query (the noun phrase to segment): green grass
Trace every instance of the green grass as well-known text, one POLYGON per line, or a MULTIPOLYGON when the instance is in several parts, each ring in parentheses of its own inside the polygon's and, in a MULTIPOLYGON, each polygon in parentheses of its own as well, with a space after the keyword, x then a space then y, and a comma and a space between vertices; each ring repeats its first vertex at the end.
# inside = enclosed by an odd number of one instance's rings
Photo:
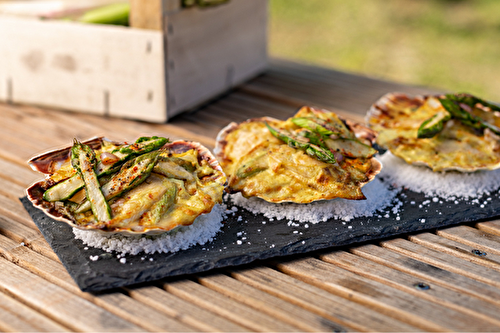
POLYGON ((270 55, 409 84, 422 85, 449 91, 467 92, 495 101, 500 101, 500 1, 495 0, 270 0, 269 45, 270 55))

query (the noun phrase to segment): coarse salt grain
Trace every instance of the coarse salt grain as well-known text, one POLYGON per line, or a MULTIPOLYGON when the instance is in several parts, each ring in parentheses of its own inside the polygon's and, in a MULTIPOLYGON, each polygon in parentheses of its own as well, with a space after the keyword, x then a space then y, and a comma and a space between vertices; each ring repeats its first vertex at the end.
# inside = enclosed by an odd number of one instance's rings
MULTIPOLYGON (((171 232, 152 236, 133 236, 117 234, 109 235, 104 235, 94 231, 84 230, 73 228, 73 232, 76 239, 82 240, 84 244, 95 248, 99 248, 109 252, 115 251, 123 255, 128 254, 135 255, 141 252, 149 254, 175 252, 189 248, 191 246, 198 244, 202 245, 212 240, 222 227, 222 222, 225 209, 222 205, 215 205, 210 213, 199 216, 192 225, 182 227, 171 232)), ((153 257, 148 260, 153 261, 153 257)))
POLYGON ((317 223, 326 221, 333 218, 338 220, 349 221, 356 217, 372 216, 377 210, 381 210, 388 206, 397 194, 398 190, 391 189, 377 178, 363 187, 363 192, 367 199, 365 200, 356 200, 338 199, 318 201, 306 204, 284 203, 270 203, 258 198, 244 198, 240 193, 232 194, 230 197, 233 204, 243 207, 253 213, 261 213, 272 221, 275 218, 279 220, 286 219, 301 222, 317 223))
POLYGON ((394 183, 399 187, 406 187, 412 191, 424 193, 428 197, 433 197, 438 196, 447 200, 453 200, 457 197, 466 199, 474 197, 478 197, 496 190, 500 187, 500 169, 489 171, 478 171, 471 173, 464 173, 455 171, 441 172, 433 172, 429 167, 410 165, 400 158, 397 157, 388 151, 380 157, 380 161, 383 163, 384 167, 379 175, 385 182, 394 183))

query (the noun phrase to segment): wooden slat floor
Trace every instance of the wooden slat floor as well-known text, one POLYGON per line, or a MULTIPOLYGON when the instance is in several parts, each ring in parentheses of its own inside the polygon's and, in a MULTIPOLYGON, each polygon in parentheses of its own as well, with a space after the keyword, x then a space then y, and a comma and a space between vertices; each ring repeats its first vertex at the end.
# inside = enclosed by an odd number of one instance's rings
POLYGON ((98 135, 120 140, 132 139, 142 134, 160 134, 171 137, 193 139, 213 149, 217 132, 230 122, 266 115, 281 118, 291 116, 301 104, 315 105, 336 111, 346 117, 361 121, 370 104, 387 92, 428 93, 431 89, 411 87, 346 73, 274 59, 267 72, 204 107, 177 117, 167 124, 155 124, 19 105, 0 104, 0 331, 290 331, 500 331, 500 221, 471 223, 298 256, 281 258, 180 278, 172 278, 95 294, 81 292, 44 239, 18 200, 26 187, 41 177, 26 166, 26 161, 38 152, 69 144, 74 136, 83 139, 98 135), (483 251, 487 255, 477 256, 473 250, 483 251))

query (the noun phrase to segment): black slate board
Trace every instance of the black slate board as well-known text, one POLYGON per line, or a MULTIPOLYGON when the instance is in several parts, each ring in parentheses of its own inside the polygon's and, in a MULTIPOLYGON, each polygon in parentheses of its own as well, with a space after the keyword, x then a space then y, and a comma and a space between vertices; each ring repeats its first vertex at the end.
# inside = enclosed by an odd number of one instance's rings
POLYGON ((419 193, 403 190, 396 197, 403 203, 397 220, 395 214, 389 213, 388 217, 369 217, 355 218, 348 222, 333 220, 312 224, 301 223, 289 225, 287 220, 276 220, 272 221, 261 214, 254 214, 240 207, 236 213, 228 216, 221 231, 212 242, 174 253, 147 255, 141 253, 135 256, 125 255, 126 263, 121 263, 116 253, 111 254, 99 249, 87 247, 79 240, 75 239, 71 227, 63 223, 52 220, 41 211, 33 207, 27 198, 21 198, 22 203, 46 239, 77 284, 84 291, 97 291, 160 279, 165 277, 202 272, 216 268, 239 265, 262 259, 306 252, 383 238, 395 235, 467 222, 493 218, 500 215, 500 201, 497 195, 485 195, 477 200, 454 202, 441 199, 436 202, 419 193), (90 260, 90 256, 100 256, 97 261, 90 260), (423 201, 427 203, 419 208, 423 201))

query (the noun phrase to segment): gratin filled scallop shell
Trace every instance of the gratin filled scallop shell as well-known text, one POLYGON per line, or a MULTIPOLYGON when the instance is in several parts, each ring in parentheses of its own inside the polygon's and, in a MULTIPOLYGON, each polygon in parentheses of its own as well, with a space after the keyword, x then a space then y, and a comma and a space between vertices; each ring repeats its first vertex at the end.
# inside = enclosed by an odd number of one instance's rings
MULTIPOLYGON (((378 133, 376 141, 379 146, 388 150, 409 164, 428 167, 436 172, 447 171, 472 172, 480 170, 492 170, 500 168, 500 137, 487 129, 481 130, 465 125, 456 119, 449 119, 440 133, 430 138, 418 138, 417 133, 420 126, 427 119, 445 110, 437 96, 428 95, 412 96, 402 93, 388 93, 373 104, 366 115, 366 124, 372 129, 378 133)), ((478 112, 478 116, 497 126, 500 126, 500 117, 494 112, 489 112, 478 108, 473 111, 478 112)))
MULTIPOLYGON (((168 232, 183 226, 191 225, 198 216, 209 213, 215 205, 222 202, 222 196, 226 182, 226 177, 219 163, 207 148, 196 142, 180 140, 164 144, 154 154, 154 165, 145 179, 141 179, 139 184, 108 200, 112 216, 111 221, 105 223, 97 221, 91 210, 80 212, 86 200, 85 187, 68 199, 60 201, 47 201, 44 195, 48 189, 63 182, 76 174, 71 165, 71 146, 46 152, 33 158, 28 162, 32 169, 45 174, 46 178, 33 184, 26 190, 28 199, 39 209, 54 220, 64 222, 75 228, 95 231, 105 234, 117 233, 130 235, 157 234, 168 232)), ((125 144, 100 137, 96 137, 82 142, 92 148, 100 161, 107 159, 112 162, 117 157, 112 152, 115 148, 124 146, 125 144)), ((119 166, 116 175, 128 166, 133 166, 133 158, 127 163, 119 166)), ((115 176, 109 175, 107 180, 98 179, 104 183, 115 176)))
MULTIPOLYGON (((302 107, 295 116, 284 121, 268 117, 250 119, 241 123, 231 123, 219 132, 216 142, 215 154, 228 178, 228 191, 232 193, 239 192, 245 197, 258 197, 272 203, 292 202, 297 203, 308 203, 319 200, 327 200, 338 198, 357 200, 366 199, 360 188, 372 180, 382 170, 382 165, 372 154, 366 158, 347 156, 331 149, 335 157, 335 163, 326 163, 313 157, 303 150, 294 148, 271 134, 268 126, 299 135, 302 129, 291 122, 291 118, 304 117, 316 117, 324 120, 335 119, 347 127, 357 144, 371 150, 371 144, 375 138, 375 132, 360 124, 338 118, 334 113, 310 107, 302 107)), ((326 140, 344 140, 332 136, 326 140)))

